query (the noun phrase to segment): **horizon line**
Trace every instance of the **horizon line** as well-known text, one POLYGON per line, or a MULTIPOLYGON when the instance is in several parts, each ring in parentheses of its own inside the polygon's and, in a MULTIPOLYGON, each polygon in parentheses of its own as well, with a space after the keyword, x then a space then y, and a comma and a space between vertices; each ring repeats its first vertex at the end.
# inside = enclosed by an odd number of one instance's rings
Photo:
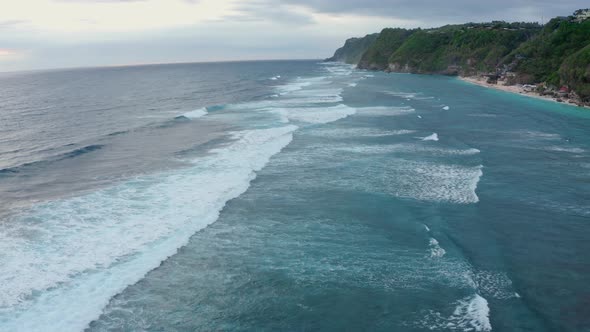
POLYGON ((175 65, 202 64, 214 64, 250 62, 267 62, 290 61, 322 61, 326 58, 306 58, 284 59, 255 59, 233 60, 222 60, 200 61, 190 61, 168 62, 159 62, 135 64, 102 65, 75 66, 69 67, 41 68, 6 71, 0 71, 0 74, 16 74, 21 73, 44 72, 68 70, 98 69, 119 68, 144 67, 152 66, 175 65))

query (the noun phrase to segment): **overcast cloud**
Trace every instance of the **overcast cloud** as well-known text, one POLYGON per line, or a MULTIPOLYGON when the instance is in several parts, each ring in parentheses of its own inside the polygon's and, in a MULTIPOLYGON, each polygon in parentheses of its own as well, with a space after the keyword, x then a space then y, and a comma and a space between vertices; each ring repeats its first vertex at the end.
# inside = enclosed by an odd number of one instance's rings
MULTIPOLYGON (((444 1, 430 0, 342 0, 338 1, 330 0, 286 0, 290 3, 308 6, 319 12, 335 14, 351 13, 378 16, 388 16, 419 20, 426 23, 432 20, 439 22, 447 20, 451 22, 464 22, 496 19, 501 20, 520 20, 529 21, 533 20, 540 21, 542 16, 549 17, 571 14, 574 10, 590 6, 590 2, 581 0, 495 0, 491 1, 465 0, 448 0, 444 1)), ((286 2, 280 0, 275 2, 286 2)))
POLYGON ((470 0, 263 0, 19 0, 0 3, 0 71, 66 67, 200 61, 321 58, 328 57, 347 38, 380 31, 383 27, 430 27, 453 23, 476 22, 495 20, 524 21, 541 21, 552 17, 571 14, 574 10, 590 6, 587 1, 511 0, 480 1, 470 0))

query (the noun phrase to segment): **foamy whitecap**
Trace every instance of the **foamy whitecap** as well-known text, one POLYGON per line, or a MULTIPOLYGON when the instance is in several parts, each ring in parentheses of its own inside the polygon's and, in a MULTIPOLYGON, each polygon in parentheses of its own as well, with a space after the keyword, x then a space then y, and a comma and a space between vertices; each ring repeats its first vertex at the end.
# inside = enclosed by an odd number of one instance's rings
POLYGON ((536 131, 522 130, 524 131, 519 131, 515 132, 516 135, 521 137, 521 138, 537 140, 557 140, 562 138, 559 134, 549 133, 536 131))
MULTIPOLYGON (((364 145, 360 144, 352 145, 348 145, 340 147, 336 146, 334 148, 340 151, 345 151, 359 153, 374 154, 398 152, 399 153, 426 153, 430 155, 439 155, 441 156, 450 155, 469 156, 481 153, 480 150, 472 148, 468 149, 451 149, 442 147, 438 148, 408 143, 396 143, 398 144, 364 145)), ((364 135, 369 137, 386 136, 386 135, 376 133, 372 135, 364 135)), ((398 136, 406 132, 403 131, 399 131, 398 136)), ((408 131, 407 133, 412 133, 412 131, 408 131)))
POLYGON ((303 107, 297 108, 275 109, 274 112, 278 112, 288 119, 294 121, 313 123, 329 123, 346 117, 356 113, 356 109, 342 104, 330 107, 303 107))
POLYGON ((550 146, 545 149, 549 151, 562 152, 573 153, 578 154, 583 153, 586 151, 584 149, 576 147, 570 147, 554 146, 550 146))
POLYGON ((358 115, 365 116, 379 117, 380 116, 398 116, 410 114, 416 111, 414 108, 408 107, 400 107, 378 106, 376 107, 366 107, 358 108, 358 115))
POLYGON ((42 204, 14 220, 1 225, 0 248, 2 263, 0 267, 0 320, 7 331, 66 331, 83 330, 90 321, 97 318, 111 297, 137 281, 188 242, 191 235, 216 220, 227 201, 244 193, 258 171, 264 167, 271 158, 291 142, 293 133, 298 127, 290 125, 276 128, 242 131, 233 134, 234 141, 221 148, 212 150, 209 156, 196 160, 193 167, 139 178, 83 196, 42 204))
POLYGON ((415 98, 417 95, 417 93, 396 92, 386 91, 384 91, 384 93, 389 95, 402 98, 407 99, 415 98))
POLYGON ((276 88, 280 95, 282 95, 294 92, 302 89, 305 87, 312 85, 314 81, 310 79, 306 80, 302 79, 298 79, 294 81, 284 85, 278 86, 276 88))
POLYGON ((402 129, 398 130, 382 130, 375 128, 320 128, 315 130, 310 131, 309 134, 316 136, 324 137, 343 138, 366 137, 378 137, 393 136, 411 134, 416 132, 412 130, 406 130, 402 129))
POLYGON ((194 119, 202 117, 206 115, 207 115, 207 109, 205 108, 201 108, 190 112, 185 113, 181 116, 183 116, 190 119, 194 119))
POLYGON ((491 331, 492 327, 489 318, 490 312, 487 300, 476 293, 474 296, 460 300, 452 316, 448 318, 447 326, 452 329, 460 329, 464 331, 491 331))
POLYGON ((430 238, 429 242, 430 250, 431 257, 435 258, 439 258, 444 256, 446 253, 445 249, 442 248, 437 240, 433 238, 430 238))
POLYGON ((444 110, 450 110, 450 107, 449 106, 445 106, 441 108, 444 110))
POLYGON ((408 101, 415 100, 430 100, 435 98, 431 96, 425 96, 421 93, 420 92, 414 93, 400 92, 384 91, 383 93, 396 97, 400 98, 405 99, 408 101))
POLYGON ((340 66, 326 66, 325 68, 327 71, 333 75, 342 76, 347 76, 352 74, 353 72, 353 66, 346 65, 342 65, 340 66))
MULTIPOLYGON (((325 159, 327 163, 334 162, 340 163, 345 158, 351 160, 359 159, 354 154, 391 154, 391 158, 378 158, 372 163, 350 176, 334 179, 322 179, 321 186, 330 186, 370 192, 389 194, 397 197, 425 201, 439 202, 459 204, 471 204, 479 201, 476 191, 480 179, 483 174, 483 166, 470 166, 427 161, 420 161, 414 160, 414 153, 419 152, 424 149, 445 155, 454 150, 447 150, 436 147, 421 147, 417 144, 334 144, 317 144, 309 148, 308 152, 284 156, 282 158, 290 158, 286 165, 317 163, 319 159, 325 159), (409 153, 409 159, 403 159, 400 152, 409 153)), ((304 182, 306 187, 315 187, 319 182, 304 182)), ((473 149, 473 151, 463 150, 456 151, 467 151, 466 156, 479 150, 473 149)))
POLYGON ((492 298, 500 300, 504 300, 514 298, 516 293, 512 281, 505 272, 490 271, 482 270, 478 270, 469 274, 469 277, 480 294, 488 298, 492 298))
POLYGON ((427 201, 434 201, 464 204, 477 203, 479 199, 476 193, 477 186, 482 175, 482 166, 471 167, 467 166, 436 164, 438 163, 397 160, 390 166, 391 170, 383 180, 389 187, 392 193, 400 197, 404 197, 427 201))
POLYGON ((436 133, 434 133, 430 135, 423 138, 421 139, 424 141, 438 141, 439 139, 438 134, 436 133))
POLYGON ((343 88, 317 88, 313 89, 308 89, 296 91, 292 92, 288 97, 300 97, 304 98, 313 97, 330 97, 339 96, 343 92, 343 88))
POLYGON ((413 325, 431 330, 460 331, 483 332, 492 331, 490 319, 490 310, 487 300, 478 294, 463 298, 455 303, 455 308, 453 312, 450 316, 444 315, 439 312, 431 311, 421 320, 410 325, 413 325))
POLYGON ((339 94, 340 90, 332 90, 333 93, 327 93, 326 91, 322 91, 315 93, 311 90, 304 90, 307 91, 311 91, 308 94, 304 93, 285 96, 280 96, 280 98, 275 98, 271 100, 264 100, 228 105, 226 109, 235 110, 263 110, 294 107, 305 107, 316 104, 335 104, 343 101, 343 98, 339 94))

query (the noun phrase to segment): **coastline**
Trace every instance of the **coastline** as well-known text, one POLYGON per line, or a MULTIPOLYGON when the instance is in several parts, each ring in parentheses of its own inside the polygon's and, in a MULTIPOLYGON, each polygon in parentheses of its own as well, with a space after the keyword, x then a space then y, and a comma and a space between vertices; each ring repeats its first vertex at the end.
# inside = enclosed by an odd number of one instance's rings
POLYGON ((525 91, 521 85, 514 85, 510 86, 499 84, 491 84, 486 82, 484 78, 468 77, 464 77, 458 76, 459 79, 465 82, 484 87, 498 90, 502 91, 521 95, 529 97, 543 100, 550 101, 561 104, 583 108, 590 109, 590 105, 579 105, 574 102, 570 99, 565 99, 562 101, 558 101, 556 97, 547 96, 543 96, 535 92, 531 92, 525 91))

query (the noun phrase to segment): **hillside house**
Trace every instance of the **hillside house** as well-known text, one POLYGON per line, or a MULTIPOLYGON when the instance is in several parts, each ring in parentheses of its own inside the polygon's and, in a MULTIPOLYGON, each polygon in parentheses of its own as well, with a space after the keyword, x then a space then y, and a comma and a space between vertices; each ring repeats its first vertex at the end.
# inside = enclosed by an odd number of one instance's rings
POLYGON ((574 20, 577 22, 582 22, 586 20, 590 19, 590 9, 579 9, 581 10, 577 10, 574 14, 574 20))

